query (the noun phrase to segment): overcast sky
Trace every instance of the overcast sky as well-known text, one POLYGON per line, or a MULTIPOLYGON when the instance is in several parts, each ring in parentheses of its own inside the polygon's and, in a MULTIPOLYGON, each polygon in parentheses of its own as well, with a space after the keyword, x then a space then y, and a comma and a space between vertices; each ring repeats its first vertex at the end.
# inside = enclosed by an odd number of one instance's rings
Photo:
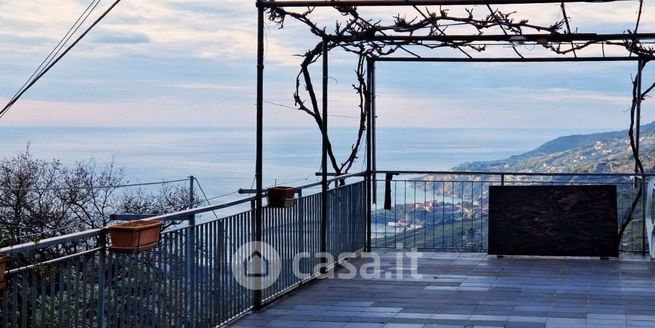
MULTIPOLYGON (((123 0, 107 18, 19 102, 0 122, 0 126, 49 125, 80 126, 254 126, 255 98, 256 9, 252 0, 123 0)), ((435 64, 379 63, 378 72, 379 125, 402 127, 536 127, 625 128, 629 119, 626 110, 630 105, 631 79, 636 67, 634 63, 528 64, 435 64)), ((91 0, 1 0, 0 9, 0 101, 6 102, 54 46, 91 0)), ((266 50, 266 126, 312 126, 313 121, 301 113, 272 103, 290 106, 296 71, 300 60, 295 55, 311 47, 317 40, 299 25, 291 23, 282 31, 272 24, 267 27, 266 50)), ((609 4, 572 4, 567 7, 573 26, 581 32, 622 32, 633 27, 638 2, 627 1, 609 4)), ((331 58, 331 125, 348 126, 358 123, 352 86, 355 57, 335 53, 331 58)), ((531 7, 519 6, 516 17, 543 24, 555 22, 561 15, 558 3, 531 7)), ((647 0, 640 31, 655 31, 655 4, 647 0)), ((652 103, 644 106, 644 121, 654 120, 652 103)), ((370 11, 380 17, 390 17, 400 9, 370 11)), ((542 55, 538 48, 518 47, 527 56, 542 55)), ((490 49, 489 55, 511 55, 511 49, 490 49)), ((651 68, 645 78, 647 84, 655 79, 655 69, 651 68)), ((97 13, 110 4, 110 0, 102 0, 97 13)), ((449 51, 435 55, 453 55, 449 51)), ((333 16, 325 15, 328 23, 333 16)))

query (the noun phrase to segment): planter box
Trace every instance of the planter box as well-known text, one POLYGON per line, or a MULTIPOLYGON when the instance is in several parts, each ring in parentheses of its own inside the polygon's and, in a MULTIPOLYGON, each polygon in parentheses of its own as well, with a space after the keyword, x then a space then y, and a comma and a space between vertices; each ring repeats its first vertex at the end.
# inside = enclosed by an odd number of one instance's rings
POLYGON ((111 240, 111 245, 108 249, 112 252, 125 253, 136 253, 154 248, 159 242, 160 238, 161 228, 163 222, 154 220, 150 221, 146 220, 136 220, 138 221, 129 222, 110 226, 109 229, 111 240))
POLYGON ((294 196, 296 192, 296 188, 291 187, 279 186, 275 186, 277 187, 272 187, 267 190, 268 207, 278 208, 291 207, 294 205, 294 196))
POLYGON ((0 254, 0 290, 4 290, 5 289, 7 284, 6 277, 7 266, 8 264, 9 258, 8 256, 4 254, 0 254))

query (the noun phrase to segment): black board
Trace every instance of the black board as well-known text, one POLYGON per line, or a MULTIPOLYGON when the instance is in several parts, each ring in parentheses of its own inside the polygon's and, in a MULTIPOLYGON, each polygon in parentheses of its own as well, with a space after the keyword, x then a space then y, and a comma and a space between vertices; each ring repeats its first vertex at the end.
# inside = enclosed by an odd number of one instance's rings
POLYGON ((618 231, 616 185, 590 185, 568 186, 489 186, 489 254, 498 255, 586 256, 613 257, 618 256, 617 230, 618 231))

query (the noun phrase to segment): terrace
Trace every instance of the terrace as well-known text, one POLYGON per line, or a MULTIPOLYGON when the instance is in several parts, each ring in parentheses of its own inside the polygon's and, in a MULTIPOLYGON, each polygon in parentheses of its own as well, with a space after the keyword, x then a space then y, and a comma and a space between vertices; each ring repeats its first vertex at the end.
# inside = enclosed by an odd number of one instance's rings
MULTIPOLYGON (((620 258, 602 260, 598 258, 495 256, 487 254, 488 201, 486 193, 463 197, 452 194, 424 193, 424 181, 398 178, 391 183, 394 191, 392 210, 372 208, 367 212, 364 172, 327 180, 346 179, 346 184, 328 189, 328 211, 326 227, 322 228, 320 183, 298 187, 294 206, 283 208, 263 207, 262 240, 277 250, 280 276, 273 284, 257 293, 235 279, 234 265, 240 247, 246 245, 248 251, 255 251, 252 245, 255 211, 250 207, 256 196, 225 204, 200 207, 152 218, 157 220, 187 222, 163 232, 158 246, 151 250, 133 254, 114 253, 107 248, 107 229, 92 230, 2 249, 12 259, 7 288, 0 292, 1 326, 6 327, 48 326, 53 327, 186 326, 208 327, 232 323, 238 326, 353 326, 380 327, 386 324, 477 326, 538 327, 600 326, 601 321, 610 326, 655 326, 655 316, 651 314, 655 284, 652 280, 655 266, 645 254, 641 211, 622 241, 620 258), (409 217, 426 225, 420 228, 395 231, 387 222, 401 222, 409 217), (415 270, 406 252, 412 248, 420 249, 415 270), (345 261, 359 268, 355 277, 344 277, 339 274, 348 273, 345 261), (302 276, 294 275, 294 257, 306 251, 308 255, 297 262, 302 276), (322 237, 326 242, 330 259, 320 256, 322 237), (379 255, 379 267, 366 266, 374 261, 370 254, 379 255), (368 230, 373 253, 366 253, 368 230), (56 253, 44 262, 33 257, 56 253), (255 309, 255 297, 261 297, 261 309, 255 309), (396 260, 397 254, 406 254, 401 265, 396 260), (336 275, 324 280, 322 271, 336 275), (371 216, 371 226, 367 225, 368 212, 371 216)), ((633 176, 609 175, 544 176, 502 174, 497 176, 461 172, 457 175, 433 172, 433 182, 452 186, 529 185, 548 185, 565 180, 580 184, 602 181, 617 186, 626 199, 635 191, 633 176)), ((380 191, 385 190, 386 178, 375 181, 380 191)))
MULTIPOLYGON (((641 89, 641 72, 654 53, 640 43, 655 39, 655 34, 633 32, 626 34, 581 34, 544 28, 548 33, 523 33, 521 28, 534 28, 502 17, 489 5, 545 3, 554 1, 484 1, 492 13, 486 21, 464 17, 465 23, 485 30, 489 24, 504 33, 448 35, 439 31, 439 21, 447 17, 427 15, 421 24, 396 20, 393 26, 352 23, 362 30, 343 30, 334 36, 312 26, 307 13, 286 12, 286 8, 313 6, 336 9, 340 15, 358 17, 350 6, 395 6, 408 7, 450 5, 475 5, 478 1, 459 0, 369 1, 258 1, 258 65, 256 189, 243 191, 255 195, 225 204, 202 206, 147 219, 178 223, 163 231, 157 247, 130 255, 111 251, 106 227, 0 249, 11 257, 6 286, 0 293, 0 327, 208 327, 232 324, 239 326, 355 326, 434 325, 526 327, 561 326, 655 326, 655 317, 651 312, 655 292, 652 237, 653 225, 651 214, 654 178, 643 170, 639 157, 640 106, 644 95, 641 89), (384 61, 483 61, 497 62, 620 61, 635 62, 638 69, 631 113, 630 143, 635 159, 635 171, 623 174, 490 172, 381 171, 377 169, 375 125, 375 64, 384 61), (268 12, 274 21, 286 16, 301 20, 322 40, 306 59, 311 64, 322 58, 322 99, 304 107, 323 131, 328 131, 328 51, 338 48, 358 47, 360 82, 362 134, 366 145, 366 171, 355 173, 329 172, 329 137, 323 132, 321 182, 296 187, 293 201, 286 207, 274 207, 264 201, 268 193, 263 184, 263 109, 264 17, 268 12), (610 259, 567 257, 528 257, 494 251, 491 212, 503 207, 491 206, 491 191, 518 186, 610 186, 616 206, 602 212, 615 220, 610 230, 623 230, 620 241, 603 240, 621 252, 610 259), (444 57, 424 56, 431 50, 447 46, 465 54, 485 42, 513 47, 519 42, 546 46, 556 53, 540 57, 444 57), (252 275, 245 284, 239 280, 243 254, 261 254, 265 261, 254 261, 254 268, 260 273, 263 265, 273 265, 280 273, 269 281, 267 275, 252 275), (417 266, 396 263, 397 255, 417 254, 417 266), (626 53, 620 56, 605 56, 605 47, 618 47, 626 53), (581 55, 591 45, 603 55, 581 55), (355 277, 340 276, 354 267, 360 269, 355 277), (380 256, 379 266, 367 271, 374 258, 380 256), (398 50, 413 56, 389 56, 398 50), (560 48, 570 44, 572 51, 560 48)), ((142 217, 126 214, 118 217, 128 220, 142 217)))

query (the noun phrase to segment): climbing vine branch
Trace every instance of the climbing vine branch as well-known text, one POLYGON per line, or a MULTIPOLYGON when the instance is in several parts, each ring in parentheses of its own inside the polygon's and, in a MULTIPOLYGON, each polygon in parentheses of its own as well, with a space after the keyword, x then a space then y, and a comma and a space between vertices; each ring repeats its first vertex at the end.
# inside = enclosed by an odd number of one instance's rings
MULTIPOLYGON (((501 30, 506 41, 494 41, 494 45, 511 46, 518 57, 525 58, 517 49, 517 45, 525 44, 525 34, 538 34, 544 37, 532 42, 555 55, 566 55, 571 53, 577 58, 580 52, 593 46, 601 46, 604 55, 606 46, 625 49, 630 55, 639 57, 643 63, 655 58, 655 48, 641 44, 638 33, 644 2, 640 0, 634 30, 625 30, 625 39, 612 41, 592 38, 575 42, 565 37, 577 34, 577 30, 572 27, 563 2, 560 6, 563 17, 548 24, 533 24, 528 19, 515 17, 517 12, 505 12, 487 5, 486 12, 479 12, 474 8, 464 9, 464 15, 454 15, 448 9, 411 6, 417 14, 413 17, 397 14, 384 21, 364 18, 355 6, 333 6, 341 17, 331 26, 321 26, 315 18, 314 7, 297 12, 274 6, 268 9, 268 19, 282 29, 287 19, 292 18, 307 26, 310 32, 321 40, 304 53, 296 79, 293 97, 296 109, 308 114, 315 122, 322 134, 327 135, 328 131, 322 131, 323 119, 310 68, 322 55, 324 46, 330 51, 339 49, 358 57, 355 70, 356 80, 352 87, 359 100, 356 105, 359 116, 358 133, 349 153, 343 161, 338 161, 328 135, 327 151, 331 167, 337 175, 345 174, 351 169, 357 158, 364 134, 369 127, 366 119, 369 114, 371 99, 369 82, 367 78, 367 59, 383 57, 400 52, 419 58, 423 53, 440 49, 454 49, 471 59, 474 53, 486 52, 489 44, 471 38, 448 38, 448 32, 454 28, 467 31, 467 35, 478 36, 501 30), (423 36, 435 38, 394 38, 394 36, 423 36)), ((636 173, 645 172, 636 148, 635 135, 636 107, 655 87, 655 83, 640 93, 637 89, 637 79, 634 79, 631 109, 630 143, 635 161, 636 173)), ((618 234, 619 240, 629 224, 643 190, 639 189, 631 210, 622 221, 618 234)), ((640 80, 644 65, 640 65, 638 75, 640 80)))

